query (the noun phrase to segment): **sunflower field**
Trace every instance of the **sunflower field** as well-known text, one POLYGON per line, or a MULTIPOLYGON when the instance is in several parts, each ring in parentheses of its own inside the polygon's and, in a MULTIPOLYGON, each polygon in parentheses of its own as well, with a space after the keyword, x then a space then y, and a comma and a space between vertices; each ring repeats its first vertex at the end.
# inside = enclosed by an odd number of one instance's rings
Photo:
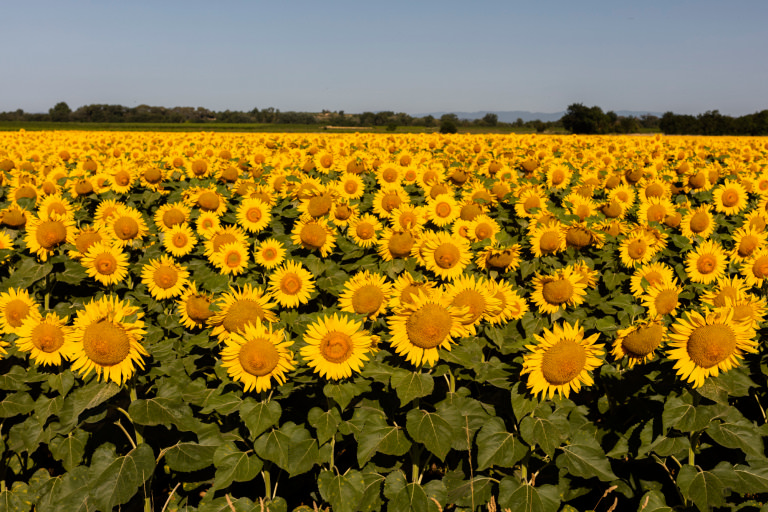
POLYGON ((722 138, 495 135, 255 134, 19 131, 0 134, 0 511, 433 511, 695 511, 719 510, 768 511, 766 323, 768 259, 768 139, 722 138))

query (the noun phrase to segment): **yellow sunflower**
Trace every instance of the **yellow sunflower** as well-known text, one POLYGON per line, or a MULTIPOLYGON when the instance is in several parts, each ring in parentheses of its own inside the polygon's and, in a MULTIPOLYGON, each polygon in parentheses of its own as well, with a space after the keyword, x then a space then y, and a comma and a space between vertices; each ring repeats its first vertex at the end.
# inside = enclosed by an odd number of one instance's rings
POLYGON ((181 202, 175 202, 162 205, 157 209, 154 215, 154 221, 158 229, 163 232, 166 232, 173 228, 184 224, 188 222, 190 218, 190 208, 181 202))
POLYGON ((586 284, 569 268, 563 268, 550 275, 536 275, 533 279, 534 290, 531 298, 541 313, 550 314, 556 313, 562 308, 577 306, 583 303, 586 292, 586 284))
POLYGON ((337 179, 336 191, 343 197, 350 199, 358 199, 364 195, 365 187, 363 180, 358 174, 346 173, 337 179))
POLYGON ((108 199, 99 202, 94 213, 94 224, 106 226, 112 222, 120 210, 126 206, 125 204, 116 200, 108 199))
POLYGON ((212 212, 201 211, 196 221, 196 232, 207 239, 212 237, 217 231, 221 229, 220 220, 219 216, 212 212))
POLYGON ((322 257, 325 258, 332 252, 335 245, 335 234, 333 229, 325 219, 315 219, 302 217, 295 225, 292 231, 292 242, 296 245, 312 251, 319 251, 322 257))
POLYGON ((720 371, 724 372, 739 365, 744 353, 757 353, 757 343, 755 339, 755 332, 747 322, 734 322, 733 311, 730 307, 716 311, 705 310, 704 314, 693 311, 686 312, 685 316, 672 325, 669 340, 670 349, 666 355, 675 362, 674 368, 680 377, 697 388, 702 386, 708 377, 718 375, 720 371))
POLYGON ((181 324, 188 329, 203 328, 207 325, 207 320, 215 313, 210 308, 213 301, 211 296, 197 290, 195 282, 190 282, 181 297, 176 301, 178 313, 181 318, 181 324))
POLYGON ((714 288, 709 289, 704 291, 700 298, 701 302, 712 308, 725 307, 729 302, 739 300, 747 296, 749 288, 744 279, 737 277, 722 277, 716 281, 714 288))
POLYGON ((729 216, 737 214, 747 207, 747 192, 739 181, 728 180, 722 185, 713 190, 713 201, 715 206, 715 210, 719 212, 724 213, 729 216))
POLYGON ((272 378, 279 385, 285 384, 286 378, 286 373, 296 368, 292 350, 288 348, 293 345, 293 341, 289 341, 283 330, 277 330, 273 332, 271 326, 265 327, 264 324, 246 324, 242 333, 234 333, 226 339, 224 347, 221 352, 222 363, 234 381, 243 383, 245 393, 253 390, 258 393, 272 388, 272 378))
POLYGON ((257 198, 245 197, 236 210, 236 217, 239 225, 250 233, 258 233, 265 229, 271 220, 271 207, 257 198))
POLYGON ((405 356, 406 360, 415 366, 428 365, 433 366, 439 359, 439 348, 450 350, 454 339, 466 336, 467 330, 463 323, 471 314, 466 307, 451 306, 449 297, 436 288, 427 293, 419 289, 416 294, 411 296, 411 302, 401 303, 401 307, 388 317, 388 323, 392 346, 397 354, 405 356))
POLYGON ((542 211, 546 211, 546 206, 549 199, 545 192, 535 187, 529 187, 531 188, 521 189, 514 206, 517 217, 524 218, 533 218, 539 215, 542 211))
POLYGON ((43 219, 36 217, 32 217, 26 225, 25 242, 30 253, 35 254, 43 262, 47 261, 48 257, 52 255, 57 247, 66 242, 68 237, 74 230, 74 220, 53 213, 47 219, 43 219))
POLYGON ((298 209, 302 215, 305 215, 315 219, 329 216, 332 212, 334 204, 334 195, 332 190, 323 190, 314 192, 307 198, 299 202, 298 209))
POLYGON ((441 278, 447 280, 452 280, 461 275, 466 267, 470 262, 472 254, 467 240, 440 232, 429 238, 423 248, 422 253, 428 269, 441 278))
POLYGON ((501 301, 492 294, 492 286, 482 277, 477 278, 473 275, 459 276, 445 287, 444 291, 453 307, 466 307, 469 313, 462 321, 469 334, 473 336, 477 334, 476 327, 483 320, 487 320, 499 314, 501 310, 501 301))
POLYGON ((716 227, 716 221, 711 213, 709 205, 704 204, 697 208, 691 210, 682 217, 680 226, 682 234, 693 241, 697 236, 707 240, 716 227))
POLYGON ((348 237, 358 246, 366 248, 375 245, 377 241, 377 233, 382 230, 381 224, 376 217, 368 213, 355 218, 350 221, 346 232, 348 237))
POLYGON ((218 251, 209 257, 209 261, 217 268, 220 274, 225 275, 238 275, 245 272, 249 262, 249 258, 248 249, 246 245, 236 242, 223 244, 218 251))
POLYGON ((341 311, 363 315, 372 320, 380 314, 385 312, 391 295, 392 284, 387 282, 386 278, 380 274, 367 271, 361 271, 356 274, 345 283, 343 291, 338 300, 341 311))
POLYGON ((711 240, 707 240, 702 243, 694 250, 688 252, 685 259, 686 271, 690 280, 694 282, 708 284, 715 281, 724 275, 728 265, 728 258, 724 251, 720 246, 718 242, 711 240))
POLYGON ((741 264, 740 271, 742 275, 743 275, 748 286, 753 286, 762 287, 765 281, 768 277, 768 248, 763 248, 752 254, 752 256, 741 264))
POLYGON ((441 194, 433 199, 428 199, 425 209, 427 219, 440 228, 450 224, 459 217, 460 208, 456 200, 450 194, 441 194))
POLYGON ((133 208, 127 206, 118 209, 116 213, 112 216, 108 225, 110 234, 116 241, 116 243, 122 246, 128 246, 144 238, 148 232, 147 226, 140 213, 133 208))
POLYGON ((36 319, 40 319, 39 306, 35 300, 31 298, 27 290, 22 289, 10 288, 8 291, 0 293, 0 332, 8 334, 17 333, 18 329, 22 326, 23 321, 28 318, 36 319))
POLYGON ((682 287, 678 286, 677 279, 669 282, 663 282, 647 289, 645 294, 640 298, 643 302, 643 306, 647 308, 649 316, 652 317, 667 315, 675 316, 677 313, 677 308, 679 304, 679 296, 683 291, 682 287))
POLYGON ((58 194, 54 194, 45 197, 38 207, 38 214, 41 219, 50 219, 52 215, 56 215, 60 217, 69 218, 73 218, 76 210, 69 200, 58 194))
POLYGON ((483 249, 478 251, 475 262, 478 267, 487 270, 494 270, 500 273, 504 273, 514 271, 520 266, 521 258, 521 246, 517 244, 506 246, 499 244, 493 244, 483 249))
POLYGON ((745 294, 737 299, 726 299, 726 305, 721 308, 733 309, 733 321, 737 323, 742 322, 749 324, 753 329, 757 330, 764 319, 766 314, 766 299, 749 294, 745 294))
POLYGON ((395 259, 406 258, 410 257, 412 250, 416 244, 419 236, 418 232, 414 230, 394 230, 389 228, 385 228, 377 243, 379 256, 385 261, 391 261, 395 259))
POLYGON ((334 203, 332 210, 330 214, 330 219, 334 225, 341 227, 347 226, 351 221, 359 216, 359 206, 356 204, 351 204, 345 199, 337 199, 334 203))
POLYGON ((525 298, 514 289, 511 284, 504 280, 498 281, 490 280, 489 285, 490 295, 495 299, 499 301, 499 306, 495 314, 489 316, 488 321, 491 325, 504 324, 511 320, 518 320, 522 318, 529 309, 525 298))
POLYGON ((471 225, 469 227, 469 236, 470 240, 477 242, 485 240, 492 240, 501 230, 499 224, 493 219, 487 215, 482 214, 477 216, 471 221, 471 225))
POLYGON ((265 268, 270 269, 274 268, 279 265, 284 261, 286 250, 282 243, 273 238, 271 238, 260 243, 255 249, 254 254, 254 258, 257 264, 265 268))
POLYGON ((18 205, 13 204, 0 212, 0 222, 4 226, 14 229, 19 229, 25 226, 32 216, 29 211, 19 207, 18 205))
POLYGON ((163 236, 163 246, 168 253, 175 257, 183 257, 193 251, 198 241, 192 229, 187 223, 175 225, 166 231, 163 236))
POLYGON ((393 210, 392 211, 389 219, 392 229, 415 229, 421 227, 426 221, 426 212, 424 207, 410 204, 407 204, 393 210))
POLYGON ((645 294, 647 289, 671 282, 674 278, 674 270, 668 265, 661 262, 656 262, 642 265, 636 269, 630 280, 630 289, 633 295, 638 298, 645 294))
POLYGON ((635 364, 646 362, 654 357, 655 350, 660 347, 666 338, 666 328, 662 322, 658 319, 649 318, 641 321, 637 321, 631 326, 625 329, 618 330, 611 353, 615 360, 619 361, 626 357, 627 359, 627 367, 632 368, 635 364))
POLYGON ((248 235, 238 226, 228 226, 216 229, 204 243, 205 250, 204 255, 210 259, 215 254, 219 252, 224 245, 235 243, 245 245, 248 243, 248 235))
POLYGON ((531 247, 531 251, 536 258, 540 258, 546 255, 551 255, 566 249, 566 231, 559 221, 554 220, 540 225, 531 224, 534 226, 528 230, 528 237, 531 247))
POLYGON ((223 215, 227 210, 227 205, 226 198, 213 187, 204 188, 200 187, 192 187, 185 191, 186 204, 199 208, 203 212, 209 212, 219 216, 223 215))
POLYGON ((620 258, 621 262, 625 267, 632 268, 638 265, 642 265, 646 264, 652 259, 656 252, 653 247, 654 241, 650 239, 643 233, 633 232, 621 241, 619 246, 620 258))
POLYGON ((393 310, 402 307, 406 304, 413 302, 413 298, 418 294, 420 290, 427 295, 435 288, 436 283, 425 279, 416 280, 406 269, 398 276, 392 285, 391 294, 388 307, 393 310))
POLYGON ((93 300, 78 312, 71 331, 67 337, 67 356, 72 362, 72 369, 84 377, 94 370, 99 379, 110 380, 121 385, 135 373, 135 366, 144 369, 143 356, 150 356, 141 343, 141 339, 145 333, 142 311, 138 308, 120 300, 115 296, 106 296, 98 300, 93 300))
POLYGON ((666 197, 650 197, 641 201, 637 214, 638 221, 644 224, 652 222, 663 223, 668 216, 676 214, 676 210, 674 204, 666 197))
POLYGON ((561 396, 568 398, 571 391, 578 392, 582 385, 590 386, 594 383, 590 372, 602 365, 603 347, 594 345, 600 334, 595 334, 587 338, 584 337, 584 328, 579 326, 577 321, 573 326, 567 322, 560 325, 555 325, 552 331, 545 329, 543 336, 533 335, 538 344, 525 346, 531 353, 524 355, 522 375, 528 374, 527 388, 535 395, 541 394, 542 398, 553 398, 556 391, 561 396))
POLYGON ((330 316, 325 315, 309 325, 303 336, 304 345, 300 351, 301 355, 312 369, 322 377, 333 380, 338 380, 352 376, 353 372, 360 372, 365 362, 369 359, 367 353, 373 349, 374 340, 368 332, 362 328, 362 323, 343 315, 334 314, 330 316))
POLYGON ((60 317, 55 313, 49 313, 44 317, 37 318, 31 315, 26 317, 17 331, 18 338, 16 344, 18 350, 29 353, 32 360, 37 364, 44 365, 61 365, 63 356, 66 360, 67 349, 64 345, 69 332, 71 328, 66 325, 68 319, 60 317))
POLYGON ((271 295, 281 306, 289 308, 295 308, 302 304, 307 304, 311 296, 315 289, 315 282, 312 273, 305 269, 301 263, 289 261, 274 270, 269 277, 268 291, 271 295))
POLYGON ((215 303, 218 311, 208 319, 208 324, 212 327, 211 336, 218 336, 219 340, 223 342, 230 334, 241 332, 247 324, 255 324, 263 322, 268 322, 272 323, 277 321, 277 316, 271 311, 277 304, 269 301, 270 297, 264 294, 262 289, 246 284, 241 290, 233 289, 223 294, 215 303))
POLYGON ((373 202, 373 212, 381 219, 388 218, 393 210, 400 208, 409 203, 409 197, 405 190, 397 186, 387 186, 389 187, 379 189, 374 195, 373 202))
POLYGON ((184 289, 188 282, 189 273, 187 269, 174 261, 174 259, 166 255, 162 255, 159 259, 151 259, 148 264, 144 265, 141 273, 142 279, 142 283, 146 285, 151 296, 156 299, 165 299, 177 297, 183 293, 184 289))
POLYGON ((128 267, 129 257, 119 247, 113 246, 111 242, 107 241, 92 243, 79 261, 85 268, 88 275, 107 287, 108 286, 122 281, 128 276, 128 267))
POLYGON ((740 263, 750 258, 755 253, 766 246, 766 241, 768 238, 768 233, 762 232, 748 226, 742 226, 732 233, 733 244, 734 248, 730 253, 731 262, 740 263))

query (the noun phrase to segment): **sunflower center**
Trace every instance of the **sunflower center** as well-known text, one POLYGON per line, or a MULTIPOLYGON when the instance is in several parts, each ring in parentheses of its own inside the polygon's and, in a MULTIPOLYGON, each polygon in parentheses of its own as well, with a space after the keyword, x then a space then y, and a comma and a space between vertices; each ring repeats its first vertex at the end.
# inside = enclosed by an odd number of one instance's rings
POLYGON ((698 234, 705 231, 708 227, 710 223, 709 214, 703 211, 701 211, 696 213, 691 217, 690 222, 690 227, 691 231, 698 234))
POLYGON ((182 248, 186 246, 188 242, 188 238, 186 234, 179 232, 172 237, 172 242, 174 246, 178 248, 182 248))
POLYGON ((369 284, 361 287, 353 294, 351 303, 356 313, 368 315, 377 311, 381 306, 384 300, 384 294, 379 287, 369 284))
POLYGON ((228 332, 239 332, 247 323, 256 324, 264 318, 264 311, 260 304, 252 300, 244 299, 246 300, 239 300, 231 305, 226 314, 222 323, 225 328, 228 332))
POLYGON ((535 208, 540 208, 540 199, 536 196, 530 196, 524 201, 523 207, 526 213, 530 213, 535 208))
POLYGON ((736 336, 730 328, 725 325, 716 324, 714 325, 704 325, 697 328, 690 334, 687 346, 687 352, 691 359, 698 366, 706 369, 715 366, 726 359, 731 356, 736 348, 737 342, 736 336))
POLYGON ((111 254, 107 253, 102 253, 97 256, 94 260, 94 266, 97 270, 99 274, 106 275, 110 275, 114 273, 117 269, 117 261, 115 257, 111 254))
POLYGON ((450 333, 450 329, 452 324, 452 318, 447 309, 437 304, 428 303, 424 305, 408 317, 405 327, 409 339, 412 344, 423 349, 431 349, 440 345, 450 333))
POLYGON ((235 268, 240 266, 242 262, 242 256, 239 252, 235 250, 236 251, 231 251, 226 254, 225 260, 225 264, 230 268, 235 268))
POLYGON ((196 323, 202 324, 213 314, 210 310, 210 300, 203 296, 191 296, 186 302, 186 312, 188 317, 196 323))
POLYGON ((344 187, 345 192, 349 194, 353 194, 357 191, 358 187, 358 184, 353 180, 349 180, 345 182, 344 187))
POLYGON ((265 261, 269 261, 274 260, 277 256, 277 251, 272 248, 268 248, 263 251, 262 256, 265 261))
POLYGON ((450 216, 452 209, 450 205, 446 202, 439 202, 435 207, 435 212, 438 217, 443 218, 450 216))
POLYGON ((636 239, 628 244, 627 251, 629 257, 634 260, 638 260, 643 258, 647 251, 648 245, 645 240, 641 239, 636 239))
POLYGON ((703 171, 699 171, 694 175, 690 177, 688 182, 691 187, 695 189, 701 188, 706 185, 706 176, 703 171))
POLYGON ((395 258, 403 258, 408 256, 415 242, 413 236, 408 232, 394 232, 389 241, 388 248, 391 254, 395 258))
POLYGON ((678 306, 678 293, 674 290, 662 290, 657 295, 654 302, 655 302, 656 311, 661 315, 665 315, 670 313, 678 306))
POLYGON ((244 371, 252 375, 260 377, 268 375, 277 367, 280 357, 277 349, 272 342, 267 339, 258 338, 250 340, 241 347, 239 354, 239 361, 244 371))
POLYGON ((102 320, 90 324, 84 329, 83 338, 83 348, 87 357, 92 361, 100 366, 112 366, 120 363, 126 359, 130 352, 130 341, 128 335, 122 327, 103 318, 102 320))
POLYGON ((85 254, 90 247, 94 244, 102 240, 102 236, 95 232, 86 231, 79 234, 76 239, 75 242, 76 249, 82 254, 85 254))
POLYGON ((48 207, 47 211, 49 215, 53 213, 60 215, 65 215, 67 211, 66 206, 63 204, 59 202, 55 203, 51 203, 48 207))
POLYGON ((608 218, 616 218, 620 216, 622 212, 622 209, 618 201, 610 201, 610 204, 605 205, 601 208, 601 212, 608 218))
POLYGON ((567 279, 557 279, 544 283, 542 290, 542 295, 546 302, 550 304, 559 305, 565 303, 572 298, 574 290, 572 283, 567 279))
POLYGON ((93 192, 93 187, 89 180, 79 180, 75 185, 75 192, 79 195, 87 195, 93 192))
POLYGON ((733 207, 738 203, 739 199, 739 195, 737 191, 733 189, 726 189, 723 193, 721 197, 722 204, 726 207, 733 207))
POLYGON ((662 340, 664 331, 661 324, 653 324, 644 327, 640 327, 625 337, 622 343, 622 347, 627 354, 635 358, 643 358, 648 355, 660 345, 662 340))
POLYGON ((220 202, 219 198, 217 194, 211 191, 204 191, 198 198, 197 203, 200 208, 205 211, 215 211, 219 208, 220 202))
POLYGON ((23 321, 29 313, 30 308, 28 304, 22 300, 16 299, 9 302, 6 306, 5 311, 5 315, 7 323, 14 327, 20 327, 23 321))
POLYGON ((51 249, 66 240, 66 228, 62 222, 58 221, 45 221, 38 227, 36 235, 37 242, 45 249, 51 249))
POLYGON ((661 184, 657 183, 653 183, 645 188, 645 194, 647 198, 656 197, 661 197, 664 193, 664 188, 661 184))
POLYGON ((313 217, 320 217, 328 213, 332 206, 332 199, 327 195, 319 195, 311 198, 308 203, 307 212, 313 217))
POLYGON ((491 254, 487 259, 488 265, 492 267, 497 269, 501 269, 506 268, 513 263, 514 257, 512 251, 504 250, 503 252, 491 254))
POLYGON ((581 204, 576 207, 575 214, 581 219, 579 220, 583 220, 586 218, 591 215, 591 210, 588 205, 582 204, 581 204))
POLYGON ((647 220, 654 222, 661 222, 666 216, 666 209, 663 205, 655 204, 649 207, 647 211, 647 220))
POLYGON ((556 169, 552 172, 551 181, 554 186, 561 184, 565 179, 565 174, 563 170, 561 169, 556 169))
POLYGON ((589 245, 592 241, 592 236, 590 232, 586 229, 577 226, 569 228, 566 234, 566 240, 570 246, 580 249, 589 245))
POLYGON ((127 186, 130 181, 130 174, 126 171, 122 170, 115 174, 115 181, 118 185, 123 186, 127 186))
POLYGON ((353 345, 351 337, 344 333, 337 331, 333 331, 326 334, 321 341, 319 345, 319 350, 322 356, 329 362, 339 364, 347 360, 353 354, 353 345))
POLYGON ((175 225, 185 222, 186 218, 183 212, 177 209, 170 209, 163 213, 162 221, 165 226, 169 228, 175 225))
POLYGON ((384 210, 388 213, 397 208, 402 204, 402 200, 397 193, 388 193, 382 198, 381 205, 384 210))
POLYGON ((711 273, 715 270, 717 262, 716 258, 710 254, 704 254, 698 258, 697 263, 697 270, 702 274, 707 274, 711 273))
POLYGON ((366 222, 360 222, 356 227, 356 234, 360 239, 365 240, 369 239, 373 236, 374 232, 374 228, 370 223, 366 222))
POLYGON ((16 228, 21 226, 26 223, 26 218, 24 214, 18 209, 13 209, 6 212, 2 215, 2 223, 8 226, 16 228))
POLYGON ((539 245, 541 252, 548 254, 555 252, 560 246, 560 237, 558 232, 552 231, 547 231, 542 234, 540 238, 539 245))
POLYGON ((114 233, 122 240, 130 240, 136 237, 139 232, 139 226, 136 220, 132 218, 123 216, 116 220, 114 224, 114 233))
POLYGON ((224 245, 231 243, 237 243, 237 238, 232 233, 228 233, 220 233, 214 236, 212 240, 212 245, 214 252, 218 252, 220 248, 224 245))
POLYGON ((491 226, 487 223, 479 223, 475 228, 475 234, 478 240, 481 241, 489 238, 493 235, 493 230, 491 226))
POLYGON ((46 323, 40 323, 33 329, 31 337, 32 342, 36 348, 44 352, 49 353, 55 352, 57 350, 64 344, 64 335, 60 327, 46 323))
POLYGON ((746 257, 752 254, 752 252, 756 249, 760 242, 759 238, 754 235, 748 235, 743 237, 740 241, 739 246, 737 251, 740 257, 746 257))
POLYGON ((460 292, 455 296, 452 302, 452 305, 460 307, 464 306, 468 307, 469 312, 471 315, 462 323, 466 325, 472 324, 478 320, 486 309, 486 301, 482 294, 475 290, 469 289, 460 292))
POLYGON ((587 358, 586 350, 573 340, 563 340, 548 349, 543 355, 541 368, 544 378, 549 384, 558 386, 567 384, 574 380, 584 368, 587 358))
POLYGON ((737 292, 736 288, 728 286, 729 287, 723 287, 721 291, 713 298, 713 304, 718 307, 722 307, 726 305, 727 298, 728 299, 736 300, 737 296, 737 292))
POLYGON ((461 255, 459 248, 455 245, 451 243, 443 243, 434 250, 434 258, 435 262, 441 269, 449 269, 455 266, 459 263, 461 255))
POLYGON ((752 270, 755 277, 759 279, 762 279, 768 276, 768 256, 761 256, 755 260, 752 266, 752 270))
POLYGON ((352 214, 352 210, 348 205, 342 204, 336 207, 334 211, 334 215, 336 219, 342 221, 346 220, 350 218, 352 214))
POLYGON ((464 220, 470 221, 475 219, 478 215, 482 214, 483 211, 481 206, 473 202, 465 205, 461 208, 460 214, 460 218, 464 220))
POLYGON ((280 289, 283 293, 291 295, 295 295, 301 290, 302 286, 302 281, 297 274, 293 273, 286 273, 280 282, 280 289))
POLYGON ((400 302, 410 304, 414 302, 413 297, 418 295, 418 290, 424 289, 424 285, 419 283, 416 284, 412 283, 406 286, 400 293, 400 302))
POLYGON ((300 239, 304 245, 314 248, 320 248, 326 243, 327 234, 325 230, 320 224, 310 223, 304 226, 300 233, 300 239))
POLYGON ((652 287, 658 285, 662 283, 663 279, 660 273, 654 270, 647 273, 643 277, 648 283, 652 287))
POLYGON ((753 318, 754 310, 750 304, 741 304, 733 307, 733 320, 736 322, 747 320, 751 320, 753 318))
POLYGON ((159 169, 155 168, 150 168, 144 172, 144 178, 148 183, 152 184, 156 184, 160 182, 162 178, 162 173, 159 169))

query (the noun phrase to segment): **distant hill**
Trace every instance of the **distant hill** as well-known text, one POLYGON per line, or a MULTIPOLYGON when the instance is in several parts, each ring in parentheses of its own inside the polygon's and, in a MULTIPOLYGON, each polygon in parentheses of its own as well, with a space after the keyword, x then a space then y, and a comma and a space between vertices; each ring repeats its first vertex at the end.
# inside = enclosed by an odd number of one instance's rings
MULTIPOLYGON (((499 122, 512 123, 521 118, 523 122, 533 121, 538 119, 544 122, 549 122, 558 121, 566 112, 564 111, 552 113, 548 113, 524 111, 478 111, 476 112, 437 112, 414 114, 414 117, 423 117, 429 115, 439 119, 443 115, 447 113, 452 113, 457 115, 459 119, 473 120, 482 118, 489 113, 497 114, 499 122)), ((617 115, 625 117, 638 117, 648 114, 660 117, 664 114, 660 112, 620 110, 622 111, 615 111, 617 115)))

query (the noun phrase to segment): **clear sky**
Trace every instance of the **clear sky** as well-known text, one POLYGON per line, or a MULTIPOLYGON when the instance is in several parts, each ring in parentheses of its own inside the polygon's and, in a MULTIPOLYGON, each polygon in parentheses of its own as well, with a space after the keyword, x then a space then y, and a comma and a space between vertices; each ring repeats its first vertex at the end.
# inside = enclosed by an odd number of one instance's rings
POLYGON ((204 107, 214 110, 247 110, 270 107, 298 111, 343 110, 349 113, 384 110, 409 113, 523 110, 557 113, 576 101, 605 110, 670 111, 681 114, 696 114, 715 109, 735 117, 768 108, 768 0, 632 0, 453 1, 277 0, 269 1, 20 0, 2 2, 2 43, 0 47, 0 111, 44 112, 61 100, 74 109, 88 103, 204 107))

